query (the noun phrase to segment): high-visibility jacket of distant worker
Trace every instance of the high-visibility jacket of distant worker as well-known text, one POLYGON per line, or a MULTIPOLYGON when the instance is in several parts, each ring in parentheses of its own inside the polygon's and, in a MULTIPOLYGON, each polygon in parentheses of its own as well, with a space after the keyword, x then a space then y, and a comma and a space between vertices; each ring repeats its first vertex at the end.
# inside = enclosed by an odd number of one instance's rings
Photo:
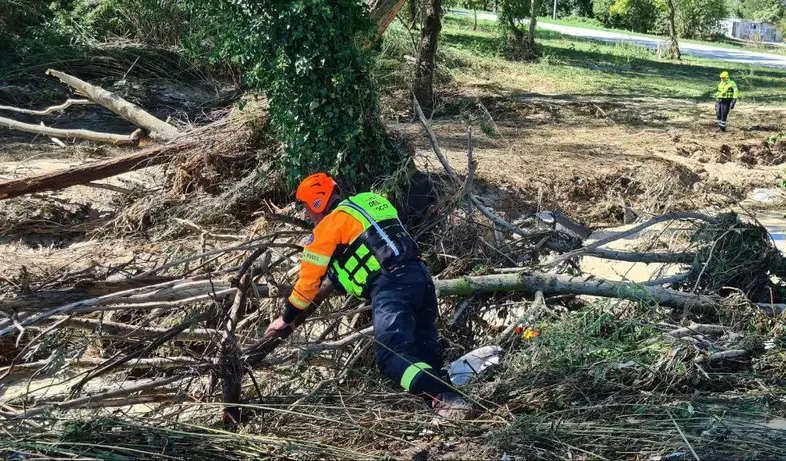
POLYGON ((301 260, 300 276, 289 299, 292 305, 301 310, 306 308, 318 293, 323 279, 327 275, 338 290, 361 298, 368 298, 368 290, 375 277, 382 271, 388 270, 400 263, 418 257, 418 247, 399 219, 397 210, 387 199, 380 195, 370 192, 358 194, 342 201, 314 228, 311 240, 304 248, 301 260))
POLYGON ((738 99, 738 89, 737 85, 735 81, 728 78, 725 82, 721 80, 717 86, 716 99, 738 99))

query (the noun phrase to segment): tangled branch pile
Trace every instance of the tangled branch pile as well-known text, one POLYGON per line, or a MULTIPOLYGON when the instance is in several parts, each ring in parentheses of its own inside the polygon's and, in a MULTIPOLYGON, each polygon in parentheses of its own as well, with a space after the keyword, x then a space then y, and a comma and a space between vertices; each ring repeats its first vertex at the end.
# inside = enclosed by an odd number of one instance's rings
POLYGON ((93 273, 38 284, 47 288, 0 299, 1 396, 0 425, 11 437, 0 440, 0 451, 49 456, 212 459, 219 457, 375 458, 388 453, 415 455, 425 448, 413 439, 435 441, 439 455, 460 457, 469 448, 481 458, 509 451, 542 460, 583 454, 613 458, 635 440, 636 459, 696 449, 709 459, 734 458, 746 449, 758 459, 777 459, 779 452, 771 430, 754 425, 737 406, 726 410, 724 421, 713 404, 722 394, 761 385, 768 396, 776 395, 786 367, 779 351, 784 322, 749 301, 764 301, 777 312, 780 295, 756 298, 773 285, 771 275, 783 276, 782 261, 762 228, 727 214, 714 218, 689 212, 657 217, 598 240, 585 242, 565 216, 509 218, 491 211, 473 190, 474 163, 469 142, 467 176, 461 177, 446 163, 428 123, 424 124, 447 173, 436 192, 439 199, 412 228, 437 279, 445 353, 452 360, 481 345, 505 346, 505 362, 492 376, 460 389, 485 415, 472 423, 435 428, 421 400, 405 395, 373 370, 374 342, 369 307, 356 300, 327 296, 317 312, 313 304, 291 337, 261 338, 266 325, 278 314, 297 273, 300 243, 310 231, 289 208, 270 208, 252 223, 252 211, 277 187, 258 181, 254 171, 261 144, 271 156, 270 144, 254 142, 254 125, 228 118, 194 133, 201 142, 179 150, 162 190, 131 193, 103 235, 148 233, 163 241, 169 236, 198 233, 180 253, 169 253, 163 261, 136 258, 101 275, 93 273), (695 261, 689 273, 643 283, 604 280, 581 272, 581 256, 670 264, 687 271, 686 262, 695 261), (684 220, 694 237, 678 252, 634 252, 609 249, 608 244, 671 220, 684 220), (522 338, 515 327, 528 327, 540 333, 533 341, 522 338), (731 283, 741 289, 732 296, 722 290, 731 283), (597 444, 598 432, 612 442, 597 444))

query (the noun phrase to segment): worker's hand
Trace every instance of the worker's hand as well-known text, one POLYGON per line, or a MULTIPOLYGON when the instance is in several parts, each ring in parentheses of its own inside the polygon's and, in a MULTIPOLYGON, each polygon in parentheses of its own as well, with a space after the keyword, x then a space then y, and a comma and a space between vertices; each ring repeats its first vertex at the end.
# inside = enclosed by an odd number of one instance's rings
POLYGON ((736 99, 732 99, 731 103, 730 104, 730 108, 733 109, 734 109, 736 105, 736 101, 737 101, 736 99))
POLYGON ((293 324, 287 323, 283 320, 283 317, 279 317, 270 324, 265 331, 264 338, 268 338, 273 336, 277 332, 282 330, 286 330, 288 328, 294 328, 293 324))

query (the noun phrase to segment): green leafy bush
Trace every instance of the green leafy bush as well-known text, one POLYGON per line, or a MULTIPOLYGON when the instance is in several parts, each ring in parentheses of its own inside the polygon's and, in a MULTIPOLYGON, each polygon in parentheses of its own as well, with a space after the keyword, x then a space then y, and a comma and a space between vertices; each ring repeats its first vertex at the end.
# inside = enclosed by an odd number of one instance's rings
POLYGON ((256 1, 188 0, 188 11, 199 23, 198 34, 192 35, 186 43, 189 49, 200 54, 207 49, 207 55, 212 61, 228 60, 245 70, 247 83, 265 91, 269 100, 271 124, 284 148, 285 155, 275 161, 274 166, 284 170, 291 186, 310 172, 324 170, 338 176, 349 189, 365 188, 395 170, 403 157, 390 147, 379 114, 378 92, 372 77, 373 61, 371 46, 375 38, 375 27, 368 17, 365 4, 359 0, 337 2, 329 0, 262 0, 256 1))
POLYGON ((606 27, 619 28, 626 29, 638 32, 647 32, 653 29, 654 24, 658 14, 658 9, 652 0, 593 0, 593 12, 596 18, 606 27))
MULTIPOLYGON (((499 4, 499 19, 500 29, 502 36, 502 52, 507 58, 517 60, 533 60, 538 54, 537 47, 534 46, 534 39, 530 40, 528 27, 530 22, 530 12, 531 2, 527 0, 502 0, 499 4)), ((536 14, 538 5, 536 1, 536 14)))
POLYGON ((739 2, 739 9, 743 17, 747 19, 768 22, 777 22, 784 18, 786 14, 786 4, 779 0, 743 0, 739 2))
POLYGON ((40 0, 0 0, 0 50, 6 49, 9 45, 12 39, 22 34, 29 28, 40 24, 47 20, 49 16, 49 2, 40 0))
POLYGON ((147 43, 153 43, 159 45, 178 45, 183 37, 189 33, 190 25, 189 17, 181 2, 170 0, 76 0, 56 3, 52 6, 55 12, 54 25, 63 33, 82 43, 87 43, 115 38, 125 38, 147 43))
MULTIPOLYGON (((719 33, 719 25, 718 21, 728 16, 726 0, 673 0, 676 12, 676 26, 679 37, 700 39, 715 34, 719 33)), ((657 2, 660 11, 656 29, 660 34, 668 35, 669 31, 668 22, 668 11, 664 2, 657 2)))

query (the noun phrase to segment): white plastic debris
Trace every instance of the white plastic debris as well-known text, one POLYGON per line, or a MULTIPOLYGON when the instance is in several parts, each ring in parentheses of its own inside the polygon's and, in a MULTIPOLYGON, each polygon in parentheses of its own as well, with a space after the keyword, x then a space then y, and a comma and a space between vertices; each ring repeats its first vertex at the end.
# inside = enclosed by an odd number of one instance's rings
POLYGON ((500 354, 502 350, 499 346, 485 346, 472 351, 468 353, 451 363, 448 369, 449 376, 452 382, 455 386, 462 386, 468 384, 475 376, 481 376, 489 367, 500 364, 500 354))
POLYGON ((763 203, 779 203, 784 201, 785 199, 783 192, 781 190, 773 188, 757 188, 752 191, 751 198, 755 201, 763 203))

